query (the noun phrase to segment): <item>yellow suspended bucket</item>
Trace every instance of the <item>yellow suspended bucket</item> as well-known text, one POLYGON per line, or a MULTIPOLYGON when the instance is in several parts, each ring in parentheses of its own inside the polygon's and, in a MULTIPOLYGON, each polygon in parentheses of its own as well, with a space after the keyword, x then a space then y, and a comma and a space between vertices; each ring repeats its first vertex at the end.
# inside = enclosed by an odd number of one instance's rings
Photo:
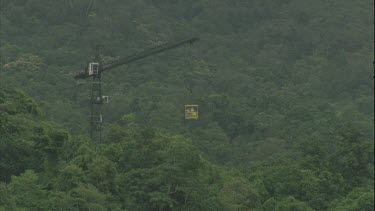
POLYGON ((198 119, 198 105, 185 105, 185 119, 198 119))

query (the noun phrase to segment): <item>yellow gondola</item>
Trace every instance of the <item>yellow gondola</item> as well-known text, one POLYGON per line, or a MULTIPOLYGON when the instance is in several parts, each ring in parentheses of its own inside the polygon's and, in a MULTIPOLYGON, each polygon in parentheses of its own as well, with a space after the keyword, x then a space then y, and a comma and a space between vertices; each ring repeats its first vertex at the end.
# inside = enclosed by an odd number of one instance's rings
POLYGON ((198 105, 185 105, 185 119, 198 119, 198 105))

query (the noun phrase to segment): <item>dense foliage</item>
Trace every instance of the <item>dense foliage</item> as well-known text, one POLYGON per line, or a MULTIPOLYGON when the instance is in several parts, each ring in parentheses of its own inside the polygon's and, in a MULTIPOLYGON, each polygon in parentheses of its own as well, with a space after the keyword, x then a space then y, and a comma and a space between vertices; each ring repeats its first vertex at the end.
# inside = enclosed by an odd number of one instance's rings
POLYGON ((332 0, 243 1, 233 0, 187 0, 183 1, 129 0, 1 0, 1 14, 0 131, 0 210, 346 210, 374 210, 374 152, 372 56, 372 13, 371 1, 332 0), (89 141, 87 120, 90 84, 78 86, 73 80, 74 70, 83 69, 93 58, 95 44, 102 44, 102 59, 107 61, 134 53, 151 46, 181 38, 187 35, 199 36, 201 40, 193 46, 176 49, 103 73, 103 91, 113 99, 104 109, 103 142, 98 146, 89 141), (196 121, 183 120, 184 104, 199 104, 200 118, 196 121))

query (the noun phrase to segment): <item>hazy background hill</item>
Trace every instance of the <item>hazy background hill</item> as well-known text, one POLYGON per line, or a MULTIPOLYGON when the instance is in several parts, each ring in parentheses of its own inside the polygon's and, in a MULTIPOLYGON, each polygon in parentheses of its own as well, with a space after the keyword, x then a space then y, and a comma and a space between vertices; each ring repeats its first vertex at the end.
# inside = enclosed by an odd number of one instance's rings
MULTIPOLYGON (((83 69, 93 58, 96 44, 102 44, 102 55, 106 60, 126 56, 152 46, 190 36, 198 36, 201 40, 192 46, 181 47, 134 63, 128 66, 122 66, 103 74, 103 92, 113 98, 104 108, 104 148, 134 147, 134 153, 142 149, 132 145, 148 135, 140 129, 128 129, 134 125, 169 136, 179 135, 185 147, 201 155, 204 160, 239 172, 225 178, 226 183, 218 182, 212 196, 212 204, 229 209, 260 209, 268 206, 282 210, 283 203, 300 204, 292 200, 299 200, 315 210, 347 206, 363 192, 368 200, 373 188, 373 102, 373 46, 372 1, 333 0, 329 1, 291 0, 282 1, 268 0, 261 1, 207 0, 164 1, 148 0, 61 0, 57 1, 37 0, 1 0, 1 85, 4 90, 20 89, 33 98, 38 106, 40 121, 47 121, 65 129, 71 135, 63 140, 70 142, 80 136, 86 139, 88 128, 88 104, 90 83, 78 86, 73 78, 76 70, 83 69), (200 119, 196 121, 184 121, 184 104, 199 104, 200 119), (235 187, 249 183, 248 198, 228 197, 238 193, 235 187), (328 192, 324 188, 326 183, 334 184, 328 192), (295 179, 303 184, 293 186, 295 179), (254 203, 245 202, 251 196, 254 203), (230 179, 233 175, 243 179, 230 179), (217 205, 216 199, 225 204, 217 205), (279 185, 274 184, 282 178, 279 185)), ((124 202, 119 207, 131 209, 144 202, 139 195, 128 195, 132 190, 96 189, 100 192, 110 193, 124 202)), ((122 158, 133 164, 125 168, 116 159, 103 152, 108 162, 120 174, 134 168, 146 167, 129 158, 122 158)), ((181 198, 167 194, 151 207, 167 209, 184 203, 181 198)), ((9 182, 10 175, 18 175, 26 169, 50 173, 47 167, 25 165, 4 175, 4 181, 9 182)), ((4 94, 2 112, 13 116, 17 107, 6 103, 13 94, 4 94)), ((72 152, 68 157, 58 157, 68 165, 77 155, 72 152)), ((161 154, 152 156, 168 160, 168 153, 161 150, 161 154)), ((20 135, 21 139, 29 140, 32 133, 20 135)), ((155 143, 161 149, 171 147, 160 142, 155 143)), ((208 171, 205 166, 196 165, 197 171, 208 171)), ((195 184, 209 184, 205 178, 195 184)), ((138 177, 126 175, 129 182, 138 177)), ((75 163, 79 166, 73 171, 86 168, 75 163)), ((135 186, 141 187, 148 179, 135 186)), ((95 184, 90 180, 84 180, 89 184, 95 184)), ((184 185, 190 182, 181 180, 184 185)), ((137 207, 142 210, 150 207, 137 207)), ((125 178, 115 180, 124 182, 125 178)), ((13 123, 18 128, 20 123, 13 123)))

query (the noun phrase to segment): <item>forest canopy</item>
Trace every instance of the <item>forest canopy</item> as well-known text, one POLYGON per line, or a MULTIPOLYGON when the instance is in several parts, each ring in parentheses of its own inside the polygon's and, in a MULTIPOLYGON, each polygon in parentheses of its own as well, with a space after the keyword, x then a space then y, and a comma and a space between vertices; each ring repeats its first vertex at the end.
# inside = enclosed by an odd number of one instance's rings
POLYGON ((373 45, 373 18, 372 1, 330 0, 244 1, 234 0, 188 0, 182 1, 128 0, 1 0, 0 11, 1 18, 0 125, 0 210, 281 210, 374 210, 374 132, 373 45), (77 85, 73 76, 94 60, 97 45, 101 45, 100 60, 109 62, 154 46, 183 38, 188 36, 200 37, 199 42, 124 65, 103 73, 102 84, 103 94, 110 96, 111 101, 102 108, 103 119, 101 144, 89 139, 89 103, 91 81, 87 79, 85 85, 77 85), (199 120, 184 120, 184 105, 199 105, 199 120))

